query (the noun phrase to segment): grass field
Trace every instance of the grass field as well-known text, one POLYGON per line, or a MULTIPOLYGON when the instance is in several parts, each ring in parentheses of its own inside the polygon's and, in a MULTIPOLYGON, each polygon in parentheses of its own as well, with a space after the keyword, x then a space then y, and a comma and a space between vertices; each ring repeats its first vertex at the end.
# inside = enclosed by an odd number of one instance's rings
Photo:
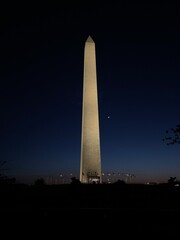
MULTIPOLYGON (((6 227, 11 226, 24 226, 25 228, 30 225, 32 230, 35 227, 39 229, 41 225, 44 226, 43 232, 52 227, 54 232, 61 232, 65 231, 67 235, 73 232, 65 230, 66 228, 73 229, 77 224, 77 229, 82 228, 88 231, 101 231, 101 234, 107 233, 111 230, 111 234, 124 234, 128 237, 139 237, 139 239, 151 239, 157 237, 175 237, 180 236, 179 232, 180 200, 180 187, 165 185, 158 185, 152 186, 131 184, 119 185, 111 184, 93 185, 74 185, 68 184, 66 185, 55 185, 35 186, 17 185, 1 186, 0 192, 1 198, 0 204, 1 218, 5 224, 10 220, 6 227)), ((78 230, 73 233, 78 235, 78 230)))

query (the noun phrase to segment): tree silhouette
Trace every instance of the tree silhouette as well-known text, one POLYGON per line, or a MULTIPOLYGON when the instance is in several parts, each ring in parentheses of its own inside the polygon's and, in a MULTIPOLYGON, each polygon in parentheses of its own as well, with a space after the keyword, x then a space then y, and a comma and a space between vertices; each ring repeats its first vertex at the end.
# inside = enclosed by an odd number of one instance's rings
POLYGON ((171 185, 175 185, 174 184, 176 181, 176 177, 171 177, 168 179, 168 183, 171 185))
POLYGON ((180 144, 180 124, 179 124, 174 128, 172 128, 168 130, 166 130, 166 132, 165 136, 162 140, 168 145, 176 144, 180 144))
POLYGON ((6 161, 0 161, 0 182, 3 183, 4 183, 7 177, 8 176, 4 175, 4 170, 7 170, 5 169, 4 168, 5 163, 6 165, 6 161))
POLYGON ((41 186, 45 185, 45 180, 42 178, 38 178, 40 179, 35 180, 34 184, 37 186, 41 186))
POLYGON ((13 184, 17 181, 16 180, 14 177, 10 178, 4 174, 4 171, 8 169, 4 168, 4 166, 6 163, 6 161, 0 161, 0 184, 13 184))
POLYGON ((3 166, 5 165, 6 161, 0 161, 0 176, 3 175, 2 173, 4 170, 3 166))

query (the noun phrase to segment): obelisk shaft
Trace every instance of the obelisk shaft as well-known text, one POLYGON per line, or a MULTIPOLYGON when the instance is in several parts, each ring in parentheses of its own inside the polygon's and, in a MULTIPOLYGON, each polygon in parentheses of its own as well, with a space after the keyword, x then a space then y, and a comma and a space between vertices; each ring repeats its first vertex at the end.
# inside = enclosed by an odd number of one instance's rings
POLYGON ((82 127, 81 148, 81 152, 80 175, 80 181, 84 183, 89 183, 89 179, 98 178, 101 183, 101 164, 100 147, 99 124, 98 101, 97 84, 96 67, 96 63, 95 44, 90 36, 85 43, 84 58, 84 65, 83 88, 83 97, 82 120, 82 127))

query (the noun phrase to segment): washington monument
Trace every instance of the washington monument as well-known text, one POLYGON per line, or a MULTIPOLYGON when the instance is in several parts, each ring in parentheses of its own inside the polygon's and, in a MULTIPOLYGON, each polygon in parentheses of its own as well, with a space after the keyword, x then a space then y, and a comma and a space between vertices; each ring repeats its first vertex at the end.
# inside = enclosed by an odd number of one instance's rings
POLYGON ((97 84, 96 67, 96 63, 95 44, 91 37, 89 36, 85 43, 84 56, 84 65, 83 88, 83 95, 82 116, 81 149, 80 172, 80 181, 83 183, 101 183, 101 166, 100 143, 99 122, 98 101, 97 84))

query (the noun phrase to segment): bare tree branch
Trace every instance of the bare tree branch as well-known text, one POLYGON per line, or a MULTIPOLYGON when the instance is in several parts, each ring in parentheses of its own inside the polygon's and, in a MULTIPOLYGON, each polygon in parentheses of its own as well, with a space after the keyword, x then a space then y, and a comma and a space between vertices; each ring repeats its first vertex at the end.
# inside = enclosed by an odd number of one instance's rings
POLYGON ((163 141, 168 145, 176 144, 180 144, 180 124, 179 124, 174 128, 172 128, 168 130, 166 130, 165 135, 165 137, 161 140, 163 141))

